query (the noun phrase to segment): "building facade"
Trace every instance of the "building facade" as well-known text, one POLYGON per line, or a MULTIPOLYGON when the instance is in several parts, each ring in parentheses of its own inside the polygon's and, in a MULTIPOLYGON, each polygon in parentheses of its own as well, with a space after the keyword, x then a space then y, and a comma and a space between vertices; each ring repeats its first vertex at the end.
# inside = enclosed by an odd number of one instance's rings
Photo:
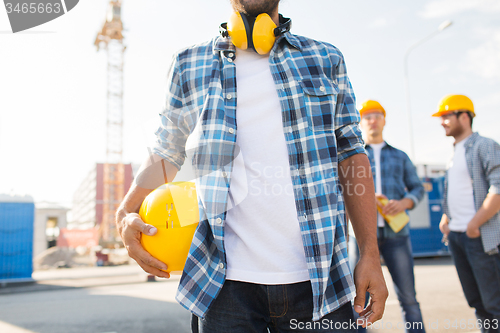
MULTIPOLYGON (((71 218, 69 224, 69 228, 80 229, 87 229, 96 227, 100 225, 102 221, 103 209, 104 177, 104 164, 98 162, 93 169, 89 172, 76 191, 73 196, 73 203, 71 211, 71 218)), ((124 164, 124 181, 123 183, 124 189, 123 193, 127 193, 133 181, 133 172, 131 164, 124 164)))

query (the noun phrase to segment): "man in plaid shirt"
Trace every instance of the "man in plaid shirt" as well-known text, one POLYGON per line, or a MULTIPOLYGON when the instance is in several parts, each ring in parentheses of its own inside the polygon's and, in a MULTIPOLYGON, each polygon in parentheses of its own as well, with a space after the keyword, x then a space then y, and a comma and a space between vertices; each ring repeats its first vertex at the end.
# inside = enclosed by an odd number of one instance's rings
MULTIPOLYGON (((378 101, 368 100, 362 104, 359 110, 361 118, 361 128, 364 134, 368 156, 371 164, 377 198, 388 201, 385 206, 381 206, 383 215, 396 215, 416 207, 424 196, 425 190, 419 178, 415 167, 406 153, 390 145, 384 140, 383 133, 386 122, 386 111, 378 101)), ((377 222, 378 228, 378 244, 381 255, 391 275, 402 311, 405 327, 405 331, 410 333, 425 332, 424 324, 419 304, 416 297, 413 254, 412 253, 409 224, 393 229, 380 213, 377 222)))
POLYGON ((267 55, 250 50, 252 34, 247 34, 248 43, 237 48, 222 24, 222 36, 176 53, 171 69, 166 107, 162 114, 153 156, 143 164, 142 171, 117 212, 117 226, 130 255, 146 271, 160 277, 168 277, 165 264, 150 256, 140 245, 140 233, 155 235, 155 228, 144 223, 137 214, 142 201, 151 190, 167 181, 172 181, 189 152, 195 172, 201 219, 193 239, 176 298, 199 319, 200 332, 279 332, 293 330, 308 332, 355 332, 351 301, 364 320, 363 325, 380 319, 383 314, 387 292, 380 265, 375 226, 376 213, 373 184, 369 164, 358 127, 359 118, 352 89, 341 52, 331 45, 291 34, 289 20, 278 14, 278 0, 231 0, 233 9, 250 22, 245 29, 266 19, 279 27, 273 31, 276 39, 267 55), (349 213, 360 247, 361 257, 352 279, 347 257, 345 210, 349 213), (370 304, 363 310, 366 290, 372 295, 370 304))
POLYGON ((441 100, 438 111, 433 116, 441 118, 441 124, 445 130, 446 135, 454 138, 454 154, 450 162, 446 173, 443 206, 444 213, 439 228, 448 239, 449 245, 464 293, 469 305, 475 309, 478 322, 477 328, 485 332, 498 332, 500 327, 500 256, 499 252, 500 236, 500 151, 500 145, 491 139, 483 137, 472 131, 472 121, 475 116, 474 105, 468 97, 463 95, 448 95, 441 100))

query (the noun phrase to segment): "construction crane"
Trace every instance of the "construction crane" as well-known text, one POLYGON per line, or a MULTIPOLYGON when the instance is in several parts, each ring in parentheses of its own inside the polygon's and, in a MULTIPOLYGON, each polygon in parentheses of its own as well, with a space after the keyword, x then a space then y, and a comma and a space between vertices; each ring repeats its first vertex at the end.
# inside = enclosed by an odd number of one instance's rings
POLYGON ((99 236, 101 245, 114 245, 119 239, 114 222, 114 215, 124 195, 124 167, 122 159, 123 147, 122 139, 123 127, 123 71, 125 46, 123 42, 123 24, 121 18, 122 0, 110 0, 105 22, 101 30, 97 35, 94 43, 98 50, 105 49, 107 53, 107 98, 106 143, 106 161, 104 165, 103 186, 103 214, 99 229, 99 236))

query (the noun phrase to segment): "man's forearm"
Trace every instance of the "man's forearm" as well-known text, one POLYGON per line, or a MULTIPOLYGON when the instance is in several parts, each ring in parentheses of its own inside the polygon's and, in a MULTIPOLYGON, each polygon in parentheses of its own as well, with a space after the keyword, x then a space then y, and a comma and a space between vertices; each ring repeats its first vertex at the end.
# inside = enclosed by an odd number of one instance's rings
POLYGON ((404 198, 402 199, 401 200, 403 205, 406 211, 407 208, 408 210, 413 209, 415 204, 413 200, 409 198, 404 198))
POLYGON ((140 168, 135 180, 121 204, 116 213, 116 222, 120 232, 123 227, 120 223, 125 218, 127 214, 134 213, 138 213, 141 205, 146 196, 153 191, 153 190, 167 182, 171 182, 174 178, 177 172, 177 168, 165 161, 157 155, 153 154, 144 161, 140 168))
POLYGON ((447 215, 445 214, 443 214, 441 219, 440 221, 440 225, 443 224, 449 224, 449 219, 447 215))
POLYGON ((482 205, 473 218, 469 223, 478 228, 492 218, 500 209, 500 194, 493 194, 489 193, 485 199, 482 205))
POLYGON ((376 205, 374 187, 369 160, 365 154, 356 154, 339 163, 339 178, 342 186, 346 209, 353 226, 353 227, 361 254, 368 253, 372 253, 378 255, 378 251, 376 231, 376 205))
POLYGON ((352 223, 360 252, 359 260, 354 269, 354 283, 356 287, 356 296, 354 300, 354 309, 360 316, 363 322, 363 327, 381 318, 383 313, 388 293, 382 273, 376 235, 376 207, 374 187, 369 160, 365 154, 356 154, 339 163, 339 176, 343 191, 346 209, 352 223), (370 292, 370 302, 365 309, 365 294, 370 292))
POLYGON ((152 154, 142 163, 137 175, 134 181, 137 186, 144 189, 148 189, 153 190, 160 186, 173 180, 178 170, 175 166, 156 154, 152 154))
POLYGON ((156 276, 168 278, 170 275, 166 271, 167 265, 154 257, 143 248, 140 241, 143 233, 152 236, 156 234, 157 230, 154 226, 144 223, 138 214, 141 205, 146 196, 156 188, 166 182, 172 181, 175 176, 177 169, 171 164, 166 162, 156 155, 152 155, 143 163, 139 172, 135 179, 133 184, 116 212, 115 221, 117 229, 128 252, 129 256, 133 259, 147 272, 156 276))
POLYGON ((144 200, 148 194, 153 191, 150 189, 146 189, 139 187, 135 184, 133 184, 129 191, 122 202, 118 210, 116 215, 117 219, 121 220, 126 214, 133 213, 138 213, 141 205, 144 200))

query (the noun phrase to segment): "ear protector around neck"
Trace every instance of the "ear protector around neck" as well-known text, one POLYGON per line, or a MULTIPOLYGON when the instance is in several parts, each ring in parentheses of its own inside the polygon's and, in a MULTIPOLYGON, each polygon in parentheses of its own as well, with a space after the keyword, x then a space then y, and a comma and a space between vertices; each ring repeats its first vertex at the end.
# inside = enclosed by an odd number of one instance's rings
POLYGON ((256 17, 247 16, 238 12, 233 12, 227 24, 221 24, 221 34, 225 37, 230 36, 233 44, 237 47, 244 50, 249 48, 254 50, 260 54, 265 54, 269 53, 273 46, 277 36, 278 36, 290 30, 291 26, 291 20, 280 15, 280 25, 278 28, 269 15, 265 13, 260 14, 256 17))

